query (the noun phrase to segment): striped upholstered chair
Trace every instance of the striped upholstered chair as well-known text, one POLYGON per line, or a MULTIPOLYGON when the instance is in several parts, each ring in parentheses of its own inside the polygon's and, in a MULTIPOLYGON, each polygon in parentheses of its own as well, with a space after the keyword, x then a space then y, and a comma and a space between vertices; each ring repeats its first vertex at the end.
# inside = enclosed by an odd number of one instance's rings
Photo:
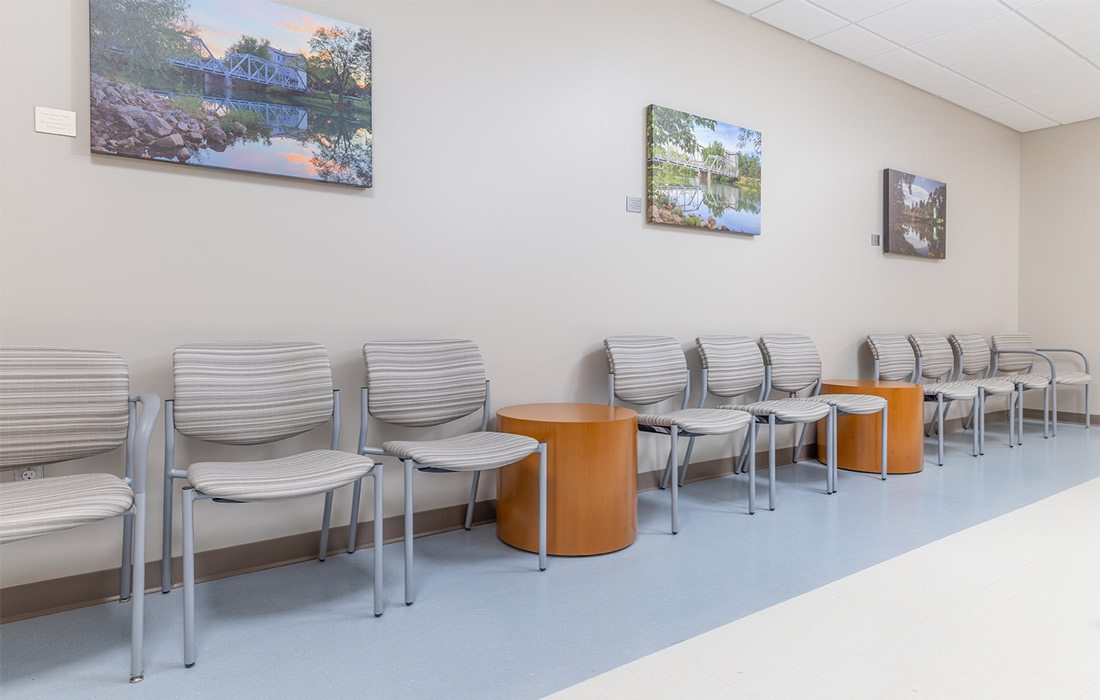
MULTIPOLYGON (((701 408, 688 408, 690 397, 690 374, 683 349, 675 338, 661 336, 614 336, 604 340, 609 363, 609 404, 613 405, 618 400, 638 405, 651 406, 683 395, 681 409, 654 413, 640 413, 638 417, 638 431, 670 436, 670 449, 661 488, 670 486, 671 530, 674 535, 678 532, 678 489, 684 482, 678 475, 678 437, 689 437, 689 445, 683 465, 686 470, 696 436, 730 435, 751 424, 753 418, 745 412, 701 408)), ((750 456, 749 513, 755 513, 755 455, 750 456)), ((755 452, 755 437, 750 432, 748 438, 755 452)))
MULTIPOLYGON (((776 467, 775 443, 776 427, 781 425, 810 423, 827 418, 830 432, 833 426, 834 414, 830 406, 819 401, 803 398, 768 400, 769 392, 767 385, 765 363, 758 343, 753 338, 724 335, 697 337, 697 345, 703 364, 703 389, 701 402, 705 402, 710 393, 728 400, 753 392, 757 393, 757 401, 750 403, 731 403, 718 407, 723 410, 744 411, 755 418, 749 433, 750 439, 742 451, 739 467, 755 458, 755 434, 759 425, 766 424, 769 428, 768 450, 769 458, 769 509, 774 510, 776 505, 775 471, 776 467)), ((830 452, 826 473, 826 493, 832 493, 832 471, 834 463, 830 452)))
POLYGON ((988 341, 981 334, 951 334, 948 338, 955 355, 957 363, 957 380, 964 380, 968 377, 974 377, 978 390, 978 416, 979 454, 984 454, 986 410, 985 403, 987 396, 1009 396, 1008 416, 1009 420, 1008 441, 1009 448, 1013 447, 1015 441, 1016 385, 1006 378, 992 377, 991 351, 988 341))
POLYGON ((479 347, 469 340, 370 341, 362 347, 366 370, 366 385, 361 391, 361 420, 358 452, 363 455, 397 457, 404 464, 404 524, 405 602, 410 606, 414 603, 413 566, 414 516, 413 477, 415 471, 473 473, 465 524, 466 530, 471 527, 481 471, 510 465, 535 453, 539 454, 538 497, 538 564, 540 572, 547 567, 546 482, 547 445, 527 436, 487 431, 489 418, 489 385, 479 347), (394 425, 415 428, 438 426, 473 414, 482 410, 480 431, 441 439, 384 441, 381 448, 367 446, 369 417, 394 425))
POLYGON ((0 469, 25 468, 78 459, 114 450, 125 443, 125 478, 105 473, 85 473, 0 484, 0 544, 56 532, 122 515, 123 531, 120 600, 131 602, 131 642, 130 683, 143 680, 143 654, 147 454, 161 404, 157 394, 129 395, 128 367, 120 356, 100 351, 8 346, 0 348, 0 469))
MULTIPOLYGON (((1068 348, 1036 348, 1031 337, 1023 332, 993 335, 994 363, 995 368, 1009 373, 1008 379, 1014 380, 1025 389, 1039 388, 1043 378, 1050 384, 1049 397, 1045 397, 1045 407, 1049 406, 1052 420, 1051 435, 1056 436, 1058 425, 1057 392, 1058 385, 1084 386, 1084 418, 1086 430, 1090 426, 1089 388, 1092 380, 1088 359, 1081 351, 1068 348), (1051 354, 1073 354, 1079 356, 1083 364, 1083 370, 1057 371, 1051 354), (1031 373, 1035 356, 1045 360, 1050 370, 1050 376, 1031 373)), ((1044 423, 1044 437, 1046 434, 1046 417, 1044 423)), ((1022 427, 1022 416, 1019 423, 1022 427)))
MULTIPOLYGON (((162 592, 170 591, 172 481, 185 480, 181 494, 182 510, 185 666, 192 667, 196 661, 194 623, 194 503, 199 500, 227 503, 265 502, 325 494, 319 558, 324 561, 328 545, 329 523, 334 490, 361 481, 367 475, 375 479, 374 553, 374 615, 382 615, 382 465, 359 455, 338 451, 340 420, 338 391, 333 389, 331 367, 325 347, 311 343, 218 343, 179 346, 173 354, 175 398, 166 402, 165 481, 162 592), (331 448, 271 459, 250 461, 198 462, 183 471, 174 468, 175 432, 201 441, 232 445, 255 445, 275 442, 307 431, 332 420, 331 448)), ((352 552, 358 513, 352 508, 348 550, 352 552)))
MULTIPOLYGON (((832 491, 837 491, 836 447, 837 443, 837 415, 871 415, 879 412, 881 420, 880 476, 884 481, 887 477, 888 431, 888 407, 886 399, 878 396, 863 394, 820 394, 822 379, 822 364, 816 347, 810 337, 794 334, 765 334, 759 341, 766 365, 765 380, 766 390, 775 389, 788 392, 792 398, 805 389, 810 389, 808 397, 830 405, 834 413, 833 428, 835 433, 829 436, 829 449, 833 452, 832 491)), ((794 461, 798 462, 807 432, 808 424, 803 423, 795 450, 794 461)))

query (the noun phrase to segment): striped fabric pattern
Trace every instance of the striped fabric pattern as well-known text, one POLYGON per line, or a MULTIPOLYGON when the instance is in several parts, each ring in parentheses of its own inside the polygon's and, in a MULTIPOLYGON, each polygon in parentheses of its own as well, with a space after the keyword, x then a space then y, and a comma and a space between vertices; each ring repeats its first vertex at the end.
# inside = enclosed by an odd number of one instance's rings
POLYGON ((0 468, 39 465, 81 458, 115 449, 125 441, 128 424, 128 370, 125 361, 117 355, 100 351, 36 347, 0 346, 0 468))
POLYGON ((908 336, 917 355, 921 360, 922 378, 936 380, 954 373, 954 353, 948 340, 942 335, 934 333, 919 333, 908 336))
POLYGON ((248 445, 272 442, 305 432, 329 420, 333 414, 332 375, 328 355, 324 346, 313 343, 218 343, 185 345, 177 348, 173 356, 175 391, 174 417, 176 430, 185 435, 214 443, 248 445))
POLYGON ((821 375, 822 365, 818 351, 810 338, 802 335, 792 334, 765 334, 760 339, 760 347, 763 353, 765 362, 771 367, 771 385, 779 391, 796 392, 815 384, 821 375))
POLYGON ((1056 379, 1057 384, 1076 385, 1091 384, 1092 377, 1090 374, 1077 371, 1071 372, 1058 372, 1056 379))
POLYGON ((964 380, 960 381, 946 382, 924 384, 922 388, 925 395, 934 397, 942 393, 945 399, 954 400, 968 400, 976 398, 978 390, 978 382, 981 380, 964 380))
POLYGON ((820 394, 809 398, 823 402, 827 405, 834 406, 843 413, 860 415, 876 413, 880 412, 887 404, 886 399, 878 396, 862 394, 820 394))
POLYGON ((188 481, 200 492, 216 497, 244 501, 270 501, 322 493, 352 483, 366 475, 373 467, 373 460, 343 451, 315 450, 291 456, 257 461, 223 462, 202 462, 191 465, 188 470, 188 481))
POLYGON ((949 341, 960 361, 963 373, 967 375, 984 374, 991 365, 991 355, 989 343, 981 334, 969 334, 953 334, 948 337, 949 341))
POLYGON ((1014 384, 1001 377, 987 378, 974 380, 977 386, 985 390, 986 395, 1006 395, 1011 394, 1014 388, 1014 384))
POLYGON ((383 421, 397 425, 413 427, 434 426, 469 415, 484 405, 486 394, 486 377, 483 359, 477 345, 467 340, 368 341, 363 347, 370 414, 383 421))
POLYGON ((696 338, 696 343, 701 357, 703 368, 707 370, 707 378, 708 390, 716 395, 727 398, 739 396, 760 387, 764 380, 765 367, 760 348, 755 340, 747 337, 727 335, 709 335, 696 338))
POLYGON ((685 390, 688 380, 688 369, 684 353, 678 341, 670 336, 611 336, 604 341, 610 368, 615 380, 615 395, 622 400, 637 404, 653 404, 676 396, 685 390))
POLYGON ((742 405, 721 406, 720 408, 744 411, 755 416, 765 416, 775 415, 777 419, 788 422, 801 423, 816 421, 826 417, 830 411, 829 405, 814 398, 791 398, 765 401, 742 405))
POLYGON ((134 496, 129 486, 115 475, 96 473, 44 478, 0 484, 0 544, 76 527, 119 515, 130 509, 134 496))
POLYGON ((867 341, 872 355, 879 363, 879 379, 891 381, 906 381, 910 380, 914 371, 916 360, 913 347, 903 334, 874 334, 868 336, 867 341))
POLYGON ((493 432, 476 432, 453 437, 427 441, 386 441, 382 448, 388 453, 401 459, 412 459, 424 466, 457 471, 470 471, 495 468, 514 463, 537 451, 539 444, 537 440, 526 436, 493 432))
POLYGON ((670 428, 674 425, 684 431, 700 435, 718 435, 732 433, 748 425, 752 420, 752 416, 744 411, 702 408, 704 409, 685 409, 662 414, 638 414, 638 425, 670 428))
MULTIPOLYGON (((1027 333, 1005 333, 992 335, 992 343, 993 349, 999 352, 1024 351, 1035 351, 1035 344, 1027 333)), ((1027 372, 1031 367, 1035 359, 1035 355, 1025 354, 1001 354, 998 358, 998 370, 1008 372, 1027 372)))
POLYGON ((1018 385, 1022 385, 1026 390, 1046 388, 1050 383, 1050 377, 1046 375, 1032 373, 1020 372, 1002 376, 997 378, 1006 380, 1018 385))

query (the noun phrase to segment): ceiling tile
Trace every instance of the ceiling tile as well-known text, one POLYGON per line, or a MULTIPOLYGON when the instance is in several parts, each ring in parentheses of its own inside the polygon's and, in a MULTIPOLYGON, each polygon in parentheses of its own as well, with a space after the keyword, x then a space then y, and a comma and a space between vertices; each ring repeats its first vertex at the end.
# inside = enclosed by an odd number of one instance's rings
POLYGON ((809 0, 814 4, 854 22, 858 21, 905 3, 910 0, 809 0))
POLYGON ((1070 32, 1083 27, 1100 23, 1100 0, 1042 0, 1036 3, 1020 8, 1020 12, 1052 34, 1058 35, 1070 32))
POLYGON ((1057 123, 1046 117, 1013 102, 1007 102, 1002 104, 973 110, 976 112, 1019 131, 1028 131, 1057 125, 1057 123))
POLYGON ((906 82, 934 94, 939 95, 954 93, 977 86, 974 82, 947 69, 937 68, 936 70, 907 79, 906 82))
POLYGON ((1096 24, 1089 27, 1085 27, 1074 31, 1059 35, 1058 39, 1070 47, 1085 56, 1091 58, 1096 58, 1100 57, 1100 24, 1096 24))
POLYGON ((862 61, 866 59, 898 48, 895 44, 879 37, 853 24, 812 39, 813 43, 856 61, 862 61))
POLYGON ((750 14, 778 1, 776 0, 716 0, 720 3, 743 13, 750 14))
POLYGON ((1097 82, 1049 92, 1021 99, 1019 102, 1037 111, 1044 113, 1068 109, 1100 101, 1100 82, 1097 82))
POLYGON ((1043 40, 977 59, 952 66, 954 70, 982 84, 988 84, 1071 62, 1077 57, 1057 41, 1048 38, 1043 40))
POLYGON ((1054 112, 1049 113, 1047 116, 1063 124, 1090 119, 1100 118, 1100 102, 1096 102, 1088 105, 1084 105, 1054 112))
POLYGON ((809 39, 826 33, 844 26, 847 22, 803 0, 780 0, 782 1, 753 14, 753 17, 804 39, 809 39))
POLYGON ((862 62, 865 65, 897 78, 904 80, 938 69, 937 65, 905 49, 895 49, 895 50, 873 57, 862 62))
POLYGON ((860 25, 890 40, 903 45, 908 45, 1009 12, 1008 8, 993 0, 914 0, 914 1, 863 20, 860 25))
POLYGON ((1029 22, 1014 13, 1006 13, 987 20, 913 44, 909 48, 915 52, 943 65, 953 65, 1044 39, 1046 35, 1029 22))
POLYGON ((985 87, 977 86, 955 93, 951 93, 943 95, 944 98, 968 109, 975 110, 979 108, 1007 102, 1005 97, 985 87))
POLYGON ((1100 81, 1100 69, 1085 60, 1075 58, 1074 62, 1001 81, 989 82, 989 87, 1012 99, 1018 99, 1084 84, 1100 81))

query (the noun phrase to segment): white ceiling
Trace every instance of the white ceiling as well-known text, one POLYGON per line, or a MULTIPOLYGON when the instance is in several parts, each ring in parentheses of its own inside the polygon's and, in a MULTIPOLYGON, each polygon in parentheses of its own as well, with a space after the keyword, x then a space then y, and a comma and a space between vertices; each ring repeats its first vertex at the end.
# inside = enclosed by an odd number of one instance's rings
POLYGON ((733 9, 962 106, 1021 132, 1100 117, 1100 0, 716 0, 733 9))

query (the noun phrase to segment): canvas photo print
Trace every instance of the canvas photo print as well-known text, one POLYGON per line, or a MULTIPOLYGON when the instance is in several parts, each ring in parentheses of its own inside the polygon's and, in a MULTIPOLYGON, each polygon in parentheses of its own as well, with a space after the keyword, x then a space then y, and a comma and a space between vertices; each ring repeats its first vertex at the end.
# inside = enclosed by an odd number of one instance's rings
POLYGON ((372 187, 371 32, 365 28, 265 0, 90 0, 90 135, 92 152, 196 166, 248 171, 363 187, 372 187))
POLYGON ((946 259, 946 183, 890 169, 884 169, 884 252, 936 259, 946 259))
POLYGON ((756 235, 761 234, 761 155, 762 137, 760 132, 656 105, 649 105, 647 112, 647 222, 720 232, 756 235))

